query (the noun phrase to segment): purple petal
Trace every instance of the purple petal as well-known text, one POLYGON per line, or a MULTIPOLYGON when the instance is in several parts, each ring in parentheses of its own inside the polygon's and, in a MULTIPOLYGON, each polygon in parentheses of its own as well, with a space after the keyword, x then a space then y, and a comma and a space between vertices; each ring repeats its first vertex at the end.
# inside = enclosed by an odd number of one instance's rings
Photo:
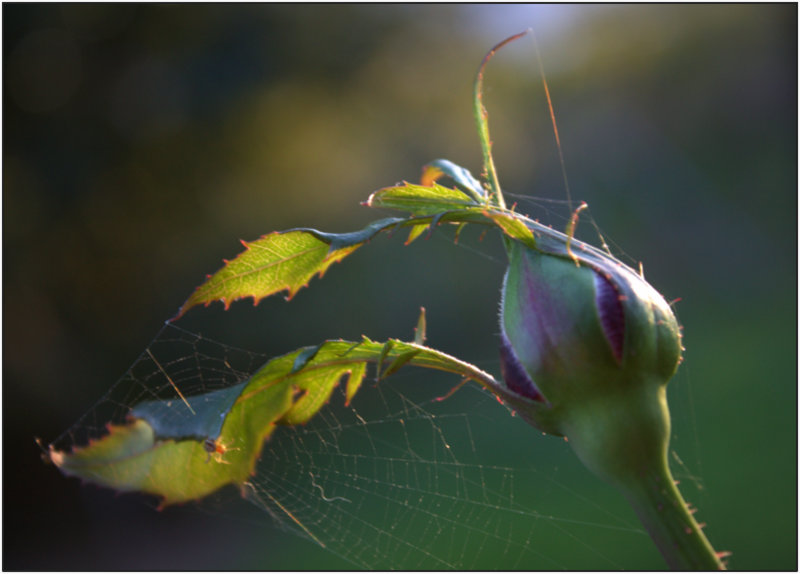
POLYGON ((500 348, 501 368, 502 374, 508 388, 515 393, 536 401, 545 402, 544 398, 519 361, 510 343, 504 334, 502 334, 502 342, 500 348))
POLYGON ((622 362, 625 328, 624 311, 620 294, 616 287, 607 276, 595 271, 594 277, 596 300, 596 305, 603 331, 618 364, 622 362))

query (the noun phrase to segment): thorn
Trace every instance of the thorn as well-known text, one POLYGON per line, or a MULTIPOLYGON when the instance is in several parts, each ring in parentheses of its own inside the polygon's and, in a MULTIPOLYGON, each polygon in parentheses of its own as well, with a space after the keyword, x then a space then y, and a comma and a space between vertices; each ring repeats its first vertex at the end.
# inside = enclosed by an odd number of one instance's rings
POLYGON ((426 315, 424 307, 420 307, 420 314, 418 320, 417 326, 415 328, 415 333, 414 342, 419 345, 423 345, 426 339, 426 315))
POLYGON ((47 449, 43 446, 42 440, 38 437, 34 437, 35 442, 39 448, 43 453, 48 453, 47 449))
POLYGON ((567 234, 566 247, 567 255, 571 257, 575 263, 576 267, 580 267, 578 258, 574 254, 571 249, 571 243, 574 237, 574 233, 579 219, 579 213, 588 207, 587 202, 582 202, 580 206, 574 211, 566 228, 566 236, 567 234))
POLYGON ((447 393, 443 396, 435 398, 434 401, 440 402, 450 397, 464 385, 469 379, 465 377, 459 384, 455 386, 447 393))
POLYGON ((462 223, 457 227, 454 238, 454 244, 456 245, 458 244, 461 232, 464 227, 465 224, 462 223))
POLYGON ((40 438, 34 437, 35 442, 41 451, 40 457, 45 464, 53 464, 53 461, 51 457, 51 451, 45 448, 40 438))

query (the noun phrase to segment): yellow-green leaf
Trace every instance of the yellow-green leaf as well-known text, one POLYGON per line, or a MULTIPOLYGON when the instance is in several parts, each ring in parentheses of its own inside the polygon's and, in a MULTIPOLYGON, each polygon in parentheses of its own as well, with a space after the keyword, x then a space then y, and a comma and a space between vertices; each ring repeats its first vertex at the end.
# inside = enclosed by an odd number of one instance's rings
POLYGON ((304 348, 269 361, 247 381, 229 388, 235 396, 220 397, 219 391, 187 397, 189 405, 211 405, 209 409, 217 408, 221 425, 210 424, 214 412, 191 412, 181 400, 150 401, 133 408, 127 424, 110 426, 108 434, 70 452, 50 450, 50 459, 66 474, 122 491, 137 491, 160 496, 163 506, 201 498, 228 484, 243 485, 252 474, 264 442, 279 425, 305 424, 329 401, 336 385, 346 379, 345 399, 348 404, 360 387, 368 363, 389 363, 382 376, 387 376, 404 366, 416 366, 447 371, 475 381, 504 398, 508 398, 508 392, 502 384, 476 367, 430 348, 393 339, 384 344, 364 338, 361 342, 328 341, 316 347, 304 348), (206 430, 219 435, 200 436, 206 430))
POLYGON ((312 229, 298 229, 268 234, 253 242, 242 242, 247 249, 231 261, 225 261, 225 266, 201 284, 183 305, 178 314, 178 318, 194 306, 219 301, 223 302, 226 308, 235 300, 246 297, 252 297, 256 305, 262 298, 286 290, 289 300, 316 275, 322 276, 333 263, 340 261, 378 233, 406 220, 399 218, 388 218, 374 222, 362 230, 356 232, 340 234, 323 233, 312 229))

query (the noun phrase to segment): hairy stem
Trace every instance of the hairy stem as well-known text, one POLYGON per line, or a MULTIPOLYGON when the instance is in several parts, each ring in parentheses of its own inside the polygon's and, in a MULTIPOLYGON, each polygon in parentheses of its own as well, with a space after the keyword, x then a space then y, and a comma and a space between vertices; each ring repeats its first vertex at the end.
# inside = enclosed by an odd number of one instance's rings
POLYGON ((721 559, 722 554, 715 552, 679 491, 664 458, 663 463, 652 469, 636 483, 628 483, 621 488, 651 537, 672 570, 724 570, 725 566, 721 559))

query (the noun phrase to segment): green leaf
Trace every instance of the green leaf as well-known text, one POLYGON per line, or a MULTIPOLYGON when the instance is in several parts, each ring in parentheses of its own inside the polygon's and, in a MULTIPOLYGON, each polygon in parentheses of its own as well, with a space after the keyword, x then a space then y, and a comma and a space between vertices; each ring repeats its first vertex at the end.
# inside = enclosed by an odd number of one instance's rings
POLYGON ((394 358, 389 366, 381 373, 380 378, 383 379, 388 377, 396 372, 404 366, 411 363, 416 356, 420 353, 420 349, 413 349, 403 353, 394 358))
MULTIPOLYGON (((552 236, 549 229, 507 209, 478 203, 459 190, 444 187, 434 183, 428 186, 405 183, 404 185, 384 188, 371 194, 366 204, 371 207, 390 208, 410 212, 415 219, 405 220, 404 225, 431 218, 430 228, 441 222, 489 224, 499 228, 508 237, 534 248, 536 244, 535 230, 552 236)), ((425 229, 421 223, 415 223, 406 244, 417 238, 425 229)))
POLYGON ((456 210, 460 211, 472 209, 479 212, 484 205, 476 201, 465 193, 457 189, 443 187, 435 183, 429 186, 406 183, 404 185, 384 188, 371 194, 366 203, 367 206, 395 209, 409 212, 416 216, 429 216, 448 211, 456 210))
MULTIPOLYGON (((489 224, 498 227, 507 235, 532 247, 536 245, 531 225, 525 218, 505 209, 485 206, 458 189, 446 188, 435 183, 430 186, 407 184, 401 186, 389 187, 373 193, 366 202, 368 206, 394 209, 410 212, 411 217, 400 218, 395 217, 378 220, 358 231, 338 234, 303 228, 270 233, 253 242, 242 242, 246 249, 200 285, 181 307, 175 319, 179 318, 190 309, 200 304, 207 305, 215 301, 221 301, 227 309, 234 300, 252 296, 255 305, 264 297, 286 290, 289 300, 316 275, 322 276, 332 264, 342 260, 380 232, 401 227, 411 227, 406 245, 443 222, 460 224, 471 223, 489 224)), ((437 160, 440 167, 445 160, 437 160)))
MULTIPOLYGON (((128 425, 109 426, 109 434, 71 452, 50 451, 50 459, 66 474, 121 491, 137 491, 158 496, 164 505, 184 502, 203 497, 227 484, 243 484, 250 475, 262 443, 276 427, 270 423, 291 409, 292 389, 287 385, 279 385, 266 389, 248 401, 248 407, 255 415, 248 417, 236 406, 225 416, 221 434, 216 440, 175 439, 158 436, 154 430, 159 424, 155 409, 148 414, 149 419, 133 419, 128 425), (216 452, 209 452, 210 443, 216 452)), ((183 435, 187 433, 172 426, 172 432, 183 435)), ((190 418, 186 418, 187 424, 193 426, 190 418)))
POLYGON ((446 175, 455 181, 459 185, 471 193, 476 200, 480 202, 485 202, 486 198, 486 193, 478 180, 466 169, 446 159, 437 159, 424 166, 421 181, 422 186, 430 186, 441 177, 446 175))
POLYGON ((210 438, 216 439, 221 432, 225 415, 230 411, 246 383, 241 383, 228 388, 190 397, 183 402, 179 400, 156 400, 140 403, 131 410, 131 416, 150 421, 153 431, 162 438, 193 438, 199 440, 210 438))
POLYGON ((486 215, 494 224, 502 230, 505 235, 530 247, 535 248, 537 247, 536 239, 533 232, 521 216, 507 211, 487 210, 486 215))
POLYGON ((226 389, 185 398, 195 414, 180 400, 150 401, 137 405, 131 410, 128 424, 109 426, 108 435, 70 452, 50 450, 50 459, 66 474, 122 491, 139 491, 159 496, 165 505, 201 498, 227 484, 243 485, 252 473, 265 441, 278 425, 306 424, 328 401, 337 384, 346 380, 345 394, 348 404, 358 390, 365 376, 368 363, 389 364, 381 376, 385 377, 408 365, 446 371, 477 382, 503 398, 510 396, 503 385, 477 367, 430 348, 393 339, 381 344, 365 338, 361 342, 329 341, 315 347, 307 347, 269 361, 247 381, 226 389))
POLYGON ((332 264, 342 260, 380 232, 408 226, 412 227, 406 245, 441 222, 493 224, 510 236, 531 245, 535 244, 532 233, 515 213, 479 204, 462 191, 434 184, 430 186, 408 184, 383 189, 373 193, 366 205, 404 210, 411 213, 411 217, 400 218, 395 217, 378 220, 358 231, 338 234, 303 228, 270 233, 253 242, 242 242, 246 249, 200 285, 181 307, 175 319, 179 318, 190 309, 200 304, 207 305, 215 301, 221 301, 227 309, 234 300, 252 296, 255 305, 264 297, 286 290, 289 300, 316 275, 322 276, 332 264))
POLYGON ((366 374, 367 364, 368 363, 364 362, 363 363, 354 365, 351 370, 346 386, 345 405, 349 405, 355 395, 360 387, 366 374))
POLYGON ((286 290, 289 300, 316 275, 323 276, 331 264, 340 261, 378 233, 405 221, 401 218, 388 218, 374 222, 360 231, 340 234, 326 233, 311 229, 296 229, 268 234, 257 240, 249 243, 243 242, 246 250, 231 261, 226 261, 225 266, 200 285, 179 310, 178 318, 195 306, 201 304, 207 305, 214 301, 222 301, 227 309, 233 300, 252 296, 256 305, 261 298, 286 290))
POLYGON ((429 224, 425 223, 423 224, 419 224, 412 226, 411 230, 405 243, 405 245, 409 245, 411 243, 416 239, 429 228, 429 224))

